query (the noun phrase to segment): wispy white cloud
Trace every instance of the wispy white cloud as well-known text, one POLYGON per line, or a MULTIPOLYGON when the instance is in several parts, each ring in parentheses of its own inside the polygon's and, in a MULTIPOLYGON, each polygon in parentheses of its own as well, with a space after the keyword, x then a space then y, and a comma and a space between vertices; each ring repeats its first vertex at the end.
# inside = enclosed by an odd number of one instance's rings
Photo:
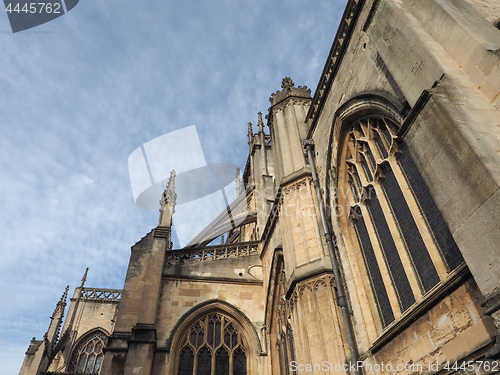
POLYGON ((3 374, 16 374, 31 338, 43 336, 55 305, 66 285, 77 286, 85 268, 90 267, 87 285, 120 288, 123 284, 131 246, 157 224, 158 212, 140 210, 134 205, 126 161, 133 150, 148 141, 176 129, 196 124, 207 161, 232 163, 244 167, 247 154, 246 124, 249 120, 256 124, 258 111, 267 112, 269 95, 280 88, 281 79, 288 74, 298 84, 315 88, 346 1, 315 0, 308 2, 293 0, 282 2, 262 1, 164 1, 82 0, 70 13, 29 31, 11 34, 6 17, 0 18, 0 115, 1 120, 0 155, 0 257, 0 297, 3 302, 0 312, 0 329, 8 346, 0 348, 3 374))

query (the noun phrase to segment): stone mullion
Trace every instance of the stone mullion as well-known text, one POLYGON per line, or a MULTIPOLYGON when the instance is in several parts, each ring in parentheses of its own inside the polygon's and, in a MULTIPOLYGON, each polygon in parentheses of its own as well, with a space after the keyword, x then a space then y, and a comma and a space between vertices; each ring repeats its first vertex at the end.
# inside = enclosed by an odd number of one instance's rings
POLYGON ((396 318, 401 314, 401 310, 397 293, 393 282, 391 276, 385 257, 382 250, 374 224, 366 206, 364 204, 360 206, 362 213, 372 246, 385 287, 394 316, 396 318))
MULTIPOLYGON (((384 215, 393 239, 396 245, 397 250, 405 270, 414 269, 410 258, 407 251, 402 252, 401 249, 406 249, 405 245, 398 227, 396 218, 392 215, 386 215, 387 212, 392 212, 380 184, 375 177, 375 180, 373 184, 384 215), (388 216, 394 221, 392 224, 388 216)), ((416 277, 414 272, 409 275, 407 271, 407 276, 409 280, 412 290, 416 299, 421 298, 421 291, 418 280, 416 277)), ((368 139, 368 144, 374 156, 377 167, 384 160, 373 140, 373 136, 371 133, 368 139)), ((372 128, 372 132, 378 131, 372 128)), ((389 155, 389 160, 393 159, 389 155)), ((382 138, 383 134, 379 134, 382 138)), ((394 318, 397 318, 396 313, 394 318)), ((389 150, 386 151, 390 154, 389 150)))
MULTIPOLYGON (((392 281, 384 255, 371 217, 366 207, 363 203, 360 207, 362 209, 363 217, 365 220, 366 226, 370 239, 377 261, 393 313, 396 319, 401 313, 401 309, 395 287, 392 281)), ((366 187, 372 182, 368 181, 365 171, 358 160, 355 164, 357 171, 363 186, 366 187), (363 172, 360 177, 360 170, 364 171, 363 172)), ((370 278, 367 268, 366 269, 366 274, 369 280, 370 278)), ((369 169, 370 167, 367 158, 365 157, 369 169)), ((372 291, 374 299, 376 294, 372 291)), ((371 172, 375 175, 375 171, 371 172)), ((394 235, 391 230, 394 239, 394 235)))
MULTIPOLYGON (((347 251, 347 256, 354 275, 357 275, 357 282, 353 282, 360 302, 368 301, 368 296, 371 296, 371 301, 375 301, 375 294, 370 282, 369 281, 370 279, 367 268, 364 262, 361 248, 353 225, 347 225, 348 231, 348 237, 351 245, 355 251, 347 251), (363 289, 358 292, 358 286, 361 285, 363 289), (354 254, 356 253, 360 255, 361 259, 354 254)), ((368 340, 371 342, 378 337, 378 332, 382 330, 381 320, 379 318, 379 313, 377 307, 372 303, 367 303, 368 309, 361 309, 361 311, 364 321, 369 323, 374 329, 374 335, 368 340), (367 315, 369 310, 369 317, 367 315)), ((346 200, 349 206, 353 206, 358 204, 354 196, 350 193, 346 195, 346 200)), ((360 167, 358 163, 354 163, 357 172, 360 167)), ((360 178, 361 185, 361 189, 366 186, 360 178)), ((361 197, 363 192, 359 190, 359 196, 361 197)), ((332 297, 336 300, 336 296, 332 297)))
MULTIPOLYGON (((368 141, 373 154, 375 150, 381 161, 385 159, 384 158, 373 139, 374 134, 376 133, 379 138, 381 139, 382 143, 385 147, 388 155, 390 155, 390 152, 391 144, 387 144, 387 141, 381 130, 370 121, 375 121, 369 117, 368 121, 372 125, 371 128, 371 133, 368 138, 368 141)), ((377 121, 382 121, 381 119, 377 119, 377 121)), ((392 136, 392 132, 389 131, 391 135, 392 136)))
POLYGON ((198 364, 198 351, 199 351, 198 349, 193 351, 194 353, 194 357, 193 370, 193 374, 197 374, 198 370, 197 372, 198 364))
MULTIPOLYGON (((368 340, 371 342, 377 338, 381 327, 378 317, 378 313, 375 306, 367 301, 374 300, 374 293, 368 280, 367 271, 362 259, 360 259, 361 253, 354 229, 352 225, 347 226, 348 232, 346 236, 348 240, 343 242, 349 245, 345 252, 348 261, 347 263, 351 270, 352 276, 353 276, 352 285, 356 294, 359 304, 365 303, 368 308, 364 308, 361 306, 360 310, 362 318, 366 326, 372 326, 372 335, 369 335, 368 340), (349 249, 355 250, 350 252, 349 249), (367 298, 371 295, 371 299, 367 298)), ((335 301, 336 297, 332 287, 332 300, 335 301)), ((332 309, 335 309, 335 304, 332 304, 332 309)), ((335 313, 337 318, 338 319, 337 311, 335 313)), ((347 266, 344 262, 344 268, 347 266)))
POLYGON ((356 168, 357 174, 360 180, 362 187, 366 187, 367 185, 371 183, 371 182, 368 178, 359 159, 360 159, 360 155, 361 154, 356 151, 357 146, 356 148, 355 146, 355 150, 351 150, 351 154, 355 157, 353 157, 354 161, 354 164, 356 168))
POLYGON ((408 183, 405 176, 398 163, 392 158, 390 160, 390 165, 393 172, 409 207, 421 236, 427 249, 438 274, 441 280, 445 279, 448 273, 447 268, 442 257, 439 249, 434 241, 432 233, 430 228, 420 209, 420 207, 408 183))
MULTIPOLYGON (((384 160, 385 160, 383 156, 379 150, 377 145, 376 144, 373 139, 373 134, 371 134, 371 136, 367 138, 368 145, 371 150, 376 162, 377 166, 384 160)), ((382 141, 385 146, 385 139, 383 135, 378 133, 377 129, 372 128, 372 133, 377 133, 379 137, 381 137, 382 141)), ((390 155, 390 147, 385 150, 387 150, 387 154, 390 155)))
MULTIPOLYGON (((236 348, 232 350, 233 351, 228 350, 229 360, 229 375, 233 375, 234 373, 234 367, 233 354, 236 349, 236 348)), ((247 360, 247 371, 248 369, 248 358, 247 360)))
MULTIPOLYGON (((392 211, 380 183, 376 178, 373 184, 379 201, 397 250, 405 270, 411 269, 415 272, 407 272, 407 276, 414 295, 417 300, 422 296, 420 285, 416 275, 415 269, 407 251, 401 251, 407 248, 402 238, 396 219, 392 214, 386 215, 392 211)), ((374 156, 378 156, 379 161, 375 160, 378 166, 383 159, 374 142, 372 136, 368 137, 369 146, 374 156), (373 153, 375 149, 377 153, 373 153)), ((388 124, 384 121, 387 128, 392 135, 388 124)), ((385 137, 381 134, 380 135, 385 141, 385 137)), ((390 150, 387 150, 389 155, 390 155, 390 150)), ((389 156, 389 160, 393 159, 389 156)), ((374 128, 372 131, 376 131, 374 128)))
POLYGON ((396 218, 392 215, 392 210, 384 192, 378 180, 374 185, 375 190, 386 221, 390 231, 403 266, 404 270, 413 270, 413 272, 406 272, 412 291, 416 300, 420 299, 422 295, 420 284, 416 275, 416 270, 410 257, 405 244, 402 238, 396 218))

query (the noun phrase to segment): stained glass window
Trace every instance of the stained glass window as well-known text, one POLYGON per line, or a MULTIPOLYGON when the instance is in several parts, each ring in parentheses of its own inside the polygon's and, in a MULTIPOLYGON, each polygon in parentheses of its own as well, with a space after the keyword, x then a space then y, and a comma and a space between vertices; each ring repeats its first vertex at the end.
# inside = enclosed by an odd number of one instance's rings
POLYGON ((107 337, 105 333, 99 330, 90 333, 83 337, 77 344, 73 350, 70 361, 68 372, 86 374, 99 374, 103 356, 103 349, 107 341, 107 337))
POLYGON ((196 322, 189 328, 184 339, 181 341, 184 343, 180 351, 178 375, 227 375, 231 374, 236 375, 246 375, 247 371, 246 352, 246 347, 241 333, 237 328, 231 318, 219 313, 213 313, 207 315, 196 322))
POLYGON ((345 187, 338 187, 345 190, 345 194, 340 194, 339 200, 348 208, 347 224, 352 227, 352 233, 363 258, 382 326, 386 326, 397 318, 394 307, 399 308, 399 315, 407 310, 422 296, 440 282, 444 274, 452 270, 462 263, 463 259, 438 209, 405 144, 396 142, 397 127, 394 122, 384 116, 369 116, 354 122, 348 132, 343 157, 345 187), (439 256, 444 262, 438 261, 439 256))

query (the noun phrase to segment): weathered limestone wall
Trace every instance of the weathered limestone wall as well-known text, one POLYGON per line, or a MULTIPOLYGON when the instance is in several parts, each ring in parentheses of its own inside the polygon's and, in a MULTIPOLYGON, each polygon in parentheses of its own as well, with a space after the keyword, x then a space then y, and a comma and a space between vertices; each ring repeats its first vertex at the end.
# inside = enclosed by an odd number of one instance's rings
POLYGON ((479 13, 496 27, 498 28, 500 25, 500 3, 496 0, 467 0, 468 3, 476 9, 479 13))
POLYGON ((331 265, 324 239, 324 235, 320 227, 318 220, 320 216, 311 176, 307 176, 283 187, 283 198, 280 207, 280 225, 283 244, 283 251, 285 262, 285 269, 288 286, 297 281, 331 269, 331 265))
MULTIPOLYGON (((484 316, 484 309, 481 305, 482 296, 473 279, 468 281, 448 296, 444 298, 435 306, 413 323, 405 330, 386 344, 374 356, 376 363, 392 363, 395 371, 379 371, 383 373, 398 373, 397 366, 408 366, 406 370, 402 371, 407 373, 416 372, 420 373, 435 372, 438 368, 433 368, 429 365, 439 366, 440 371, 448 360, 451 364, 474 352, 492 340, 496 331, 492 318, 484 316), (411 371, 411 365, 421 367, 414 367, 415 371, 411 371)), ((469 357, 469 361, 473 361, 478 357, 469 357)), ((366 373, 376 373, 374 370, 366 373)))
POLYGON ((42 340, 36 340, 33 338, 26 352, 26 355, 21 368, 19 375, 29 375, 36 374, 39 365, 42 359, 42 356, 44 351, 45 345, 42 340))
POLYGON ((144 281, 153 241, 153 232, 152 231, 132 247, 131 256, 124 285, 121 305, 118 314, 115 330, 121 332, 131 332, 132 328, 137 322, 141 306, 142 296, 144 285, 144 281))
MULTIPOLYGON (((162 288, 157 315, 157 336, 158 348, 167 345, 168 351, 178 349, 170 347, 175 336, 181 332, 175 331, 176 325, 182 322, 182 317, 189 312, 194 311, 198 305, 208 301, 223 301, 233 306, 248 318, 259 338, 260 343, 253 343, 257 348, 260 344, 265 349, 265 335, 262 329, 264 322, 264 300, 265 294, 262 289, 262 283, 243 283, 201 280, 163 279, 162 288)), ((155 366, 158 370, 154 374, 172 373, 175 356, 160 351, 155 356, 155 366)), ((257 366, 254 373, 266 374, 266 358, 261 357, 259 352, 248 352, 249 360, 257 366)), ((256 340, 251 334, 247 340, 256 340)))
MULTIPOLYGON (((109 301, 103 300, 103 301, 84 299, 80 303, 77 310, 75 322, 73 327, 76 331, 75 342, 77 340, 91 330, 95 328, 101 328, 109 334, 112 332, 113 328, 119 301, 109 301)), ((76 302, 74 297, 71 299, 72 305, 76 302)), ((69 322, 67 318, 65 322, 69 322)), ((64 333, 64 327, 62 331, 64 333)), ((68 317, 70 316, 68 312, 68 317)))
POLYGON ((262 291, 262 285, 258 284, 219 283, 190 280, 175 280, 169 279, 163 281, 159 310, 157 316, 157 338, 159 342, 165 342, 168 338, 176 324, 182 316, 198 304, 211 300, 220 300, 225 301, 237 308, 246 315, 258 331, 262 328, 264 309, 264 294, 262 291))

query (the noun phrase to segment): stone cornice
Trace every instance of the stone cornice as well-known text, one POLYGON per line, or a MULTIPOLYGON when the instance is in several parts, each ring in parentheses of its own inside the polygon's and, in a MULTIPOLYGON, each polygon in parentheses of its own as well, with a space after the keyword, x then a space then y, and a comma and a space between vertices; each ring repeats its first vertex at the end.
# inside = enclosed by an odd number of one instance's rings
POLYGON ((306 118, 307 120, 311 120, 311 124, 308 136, 310 138, 315 128, 318 119, 318 115, 325 102, 326 98, 339 67, 361 9, 365 0, 349 0, 346 7, 326 63, 322 73, 306 118))

